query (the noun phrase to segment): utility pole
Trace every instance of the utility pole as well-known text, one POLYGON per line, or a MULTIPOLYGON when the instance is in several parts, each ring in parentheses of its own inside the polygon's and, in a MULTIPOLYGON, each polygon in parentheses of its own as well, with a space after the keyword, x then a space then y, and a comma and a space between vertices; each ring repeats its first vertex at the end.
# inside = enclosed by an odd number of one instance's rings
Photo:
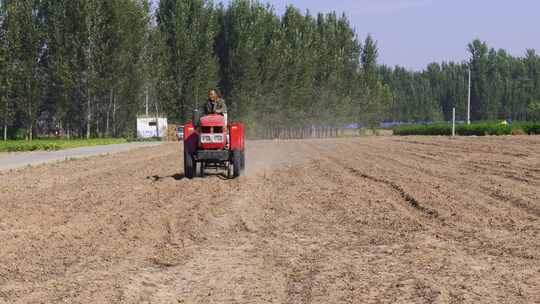
POLYGON ((452 123, 452 137, 456 136, 455 135, 456 127, 455 120, 456 122, 456 109, 454 106, 453 110, 452 123))
POLYGON ((470 114, 471 116, 471 69, 469 65, 468 74, 468 96, 467 115, 467 124, 470 125, 471 123, 470 114))
POLYGON ((160 138, 159 127, 159 119, 158 110, 157 97, 155 100, 155 107, 156 115, 155 113, 156 125, 156 137, 160 138))

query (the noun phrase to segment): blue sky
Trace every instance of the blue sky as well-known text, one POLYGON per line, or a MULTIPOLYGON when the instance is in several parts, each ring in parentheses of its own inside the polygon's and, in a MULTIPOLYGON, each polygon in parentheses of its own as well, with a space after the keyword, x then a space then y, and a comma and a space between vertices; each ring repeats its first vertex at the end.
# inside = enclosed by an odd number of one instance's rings
POLYGON ((431 62, 452 61, 461 61, 468 58, 466 47, 469 42, 476 38, 486 41, 492 47, 505 49, 513 55, 522 56, 527 48, 533 48, 540 52, 540 0, 374 0, 260 0, 272 4, 278 13, 282 13, 287 4, 291 4, 304 11, 309 9, 311 13, 335 11, 344 12, 348 15, 361 40, 370 32, 378 42, 380 56, 379 61, 390 66, 398 65, 417 70, 421 69, 431 62))

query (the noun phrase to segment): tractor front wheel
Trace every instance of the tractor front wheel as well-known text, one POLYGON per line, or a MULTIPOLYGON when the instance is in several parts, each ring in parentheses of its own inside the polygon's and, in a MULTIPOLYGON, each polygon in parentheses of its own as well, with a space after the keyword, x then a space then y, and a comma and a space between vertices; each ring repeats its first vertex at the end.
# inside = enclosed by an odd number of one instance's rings
POLYGON ((205 164, 204 162, 200 162, 200 177, 204 177, 205 175, 205 164))
POLYGON ((196 165, 191 154, 186 151, 185 153, 184 151, 184 173, 185 177, 189 179, 193 179, 195 174, 195 165, 196 165))

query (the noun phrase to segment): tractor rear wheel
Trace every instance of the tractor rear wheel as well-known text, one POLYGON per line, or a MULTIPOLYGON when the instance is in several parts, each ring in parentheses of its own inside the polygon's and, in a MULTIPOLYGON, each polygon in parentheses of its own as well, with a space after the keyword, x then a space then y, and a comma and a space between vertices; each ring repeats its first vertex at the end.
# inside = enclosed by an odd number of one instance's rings
POLYGON ((191 154, 186 151, 185 153, 184 151, 184 174, 186 178, 190 179, 194 178, 196 165, 191 154))
POLYGON ((233 153, 233 177, 235 178, 240 176, 242 169, 242 155, 241 151, 237 150, 234 150, 233 153))

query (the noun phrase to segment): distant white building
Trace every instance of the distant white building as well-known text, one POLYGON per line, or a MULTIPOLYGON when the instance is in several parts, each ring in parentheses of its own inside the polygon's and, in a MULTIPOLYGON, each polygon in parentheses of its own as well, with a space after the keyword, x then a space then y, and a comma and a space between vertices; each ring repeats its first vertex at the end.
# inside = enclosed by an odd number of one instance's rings
POLYGON ((148 116, 144 115, 145 116, 137 116, 137 138, 143 138, 166 137, 168 127, 167 118, 161 117, 152 116, 148 116))

